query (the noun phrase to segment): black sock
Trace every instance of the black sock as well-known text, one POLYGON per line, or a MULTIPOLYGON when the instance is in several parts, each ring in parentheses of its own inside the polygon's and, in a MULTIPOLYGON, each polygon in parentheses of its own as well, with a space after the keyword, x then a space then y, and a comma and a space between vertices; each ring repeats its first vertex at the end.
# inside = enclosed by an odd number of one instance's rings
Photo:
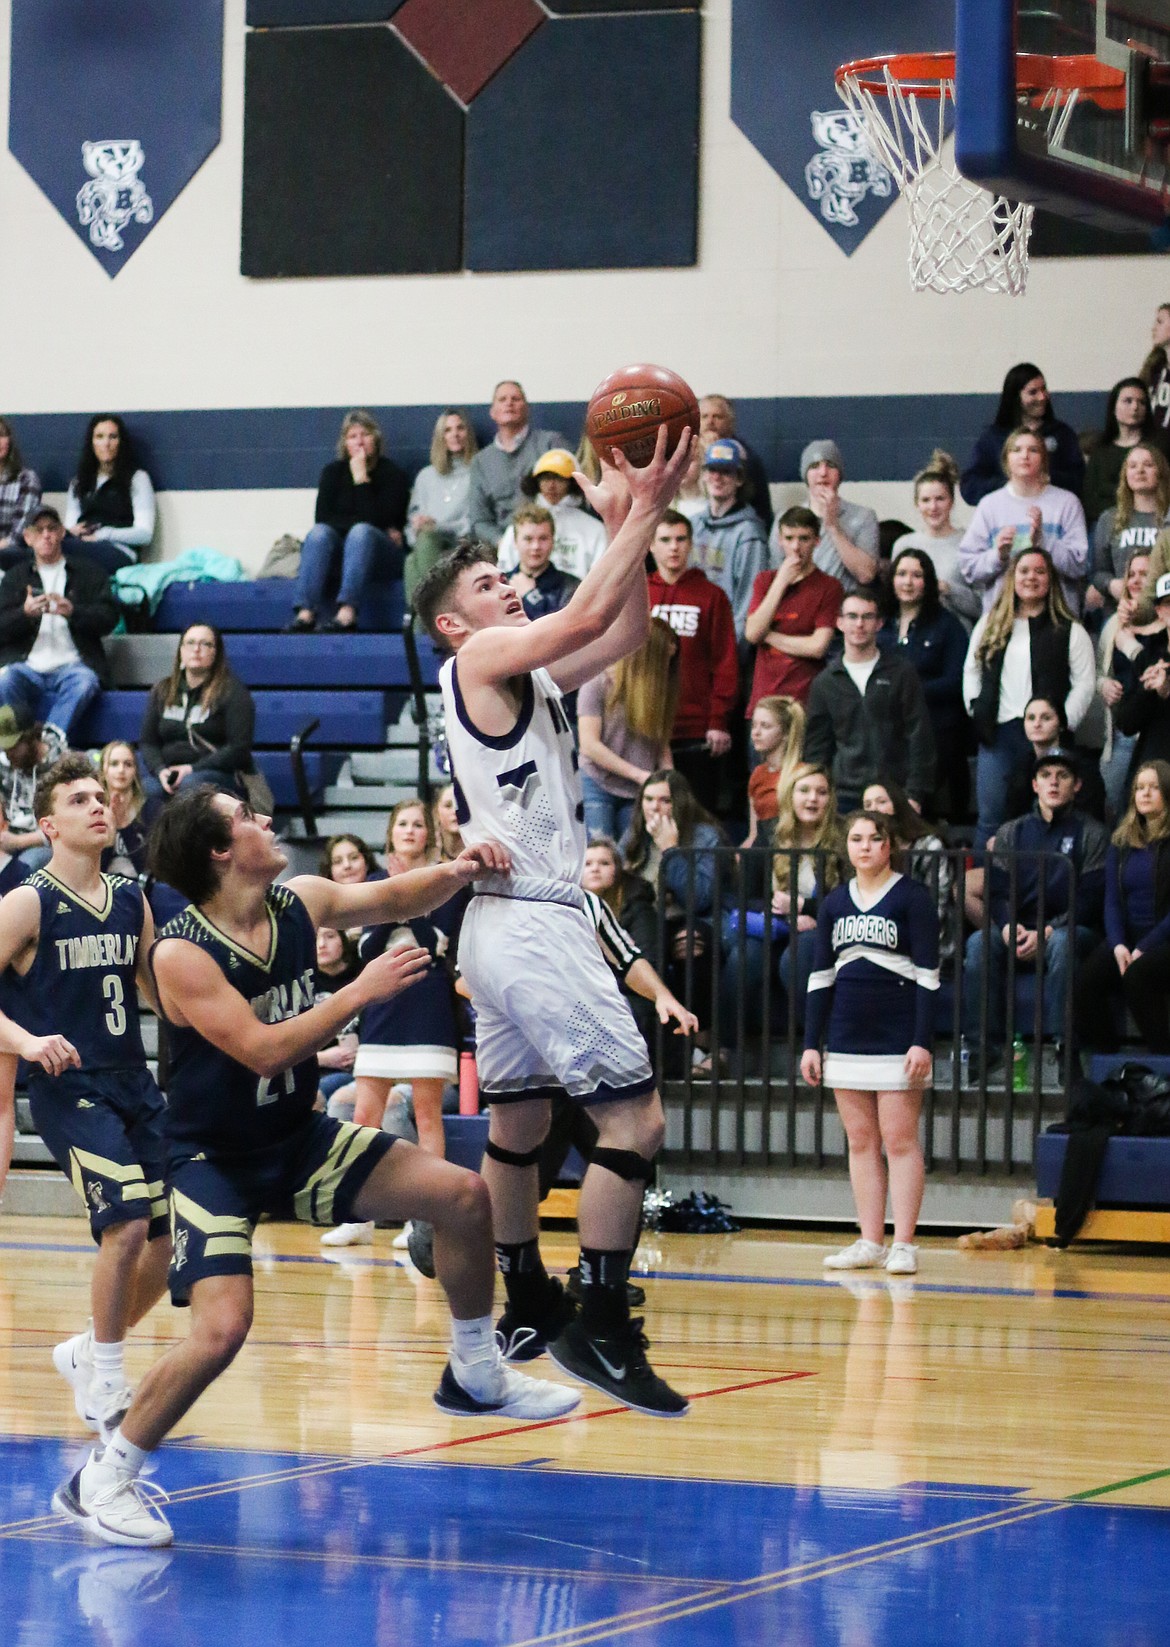
POLYGON ((581 1248, 581 1271, 582 1325, 588 1333, 598 1336, 608 1336, 624 1327, 629 1318, 629 1307, 626 1288, 633 1250, 606 1250, 581 1248))
POLYGON ((496 1243, 496 1251, 499 1270, 504 1280, 509 1306, 523 1323, 538 1323, 548 1306, 551 1283, 540 1254, 538 1237, 527 1241, 509 1244, 496 1243))

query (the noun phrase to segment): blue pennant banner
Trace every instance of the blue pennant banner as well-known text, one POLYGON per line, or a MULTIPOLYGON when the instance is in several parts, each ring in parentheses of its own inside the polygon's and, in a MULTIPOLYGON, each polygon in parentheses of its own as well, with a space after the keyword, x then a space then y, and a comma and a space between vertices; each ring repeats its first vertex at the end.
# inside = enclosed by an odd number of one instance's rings
POLYGON ((220 139, 223 41, 223 0, 122 0, 116 5, 97 6, 90 0, 12 0, 9 149, 111 277, 116 275, 217 145, 220 139))
POLYGON ((731 114, 734 122, 845 252, 853 253, 897 197, 896 185, 853 114, 847 111, 835 91, 834 72, 839 64, 880 54, 953 50, 955 0, 883 0, 880 4, 833 0, 810 6, 809 0, 733 0, 731 114))

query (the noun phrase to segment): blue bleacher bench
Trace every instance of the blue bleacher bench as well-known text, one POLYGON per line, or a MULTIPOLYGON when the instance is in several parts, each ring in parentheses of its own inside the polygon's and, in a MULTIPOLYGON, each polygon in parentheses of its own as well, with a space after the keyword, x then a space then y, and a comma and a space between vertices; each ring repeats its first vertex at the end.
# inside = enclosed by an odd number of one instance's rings
MULTIPOLYGON (((330 691, 263 690, 253 693, 256 711, 255 746, 283 746, 311 720, 318 717, 321 723, 313 741, 345 749, 383 746, 391 707, 384 692, 376 690, 346 690, 338 688, 330 691)), ((87 711, 77 730, 77 740, 83 747, 97 747, 117 738, 137 743, 149 693, 142 690, 109 690, 101 694, 87 711)))
MULTIPOLYGON (((154 629, 161 631, 181 631, 193 623, 206 622, 225 632, 283 630, 293 615, 294 581, 286 578, 268 578, 248 582, 224 583, 209 581, 172 583, 166 589, 154 614, 154 629)), ((400 630, 404 611, 404 585, 399 581, 371 582, 357 613, 359 630, 379 632, 400 630)))

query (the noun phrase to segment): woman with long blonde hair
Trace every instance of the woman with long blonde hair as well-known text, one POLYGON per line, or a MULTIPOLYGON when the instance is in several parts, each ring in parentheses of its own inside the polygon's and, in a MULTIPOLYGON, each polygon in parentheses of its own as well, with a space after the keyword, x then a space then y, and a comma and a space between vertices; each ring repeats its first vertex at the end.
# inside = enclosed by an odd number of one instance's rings
POLYGON ((1074 620, 1064 598, 1052 559, 1045 549, 1030 545, 1016 557, 991 608, 974 628, 964 665, 963 694, 980 743, 976 771, 978 814, 975 843, 981 849, 1003 821, 1012 779, 1033 760, 1023 725, 1024 710, 1031 699, 1041 696, 1063 707, 1069 731, 1074 734, 1092 703, 1097 677, 1092 643, 1082 624, 1074 620))
POLYGON ((813 957, 817 912, 826 894, 840 884, 845 853, 843 829, 838 815, 836 795, 830 772, 823 766, 802 762, 794 768, 788 783, 779 796, 778 812, 773 836, 772 915, 787 924, 788 940, 780 958, 779 971, 791 1011, 802 1026, 813 957))
POLYGON ((1105 941, 1077 968, 1075 1023, 1081 1044, 1095 1051, 1113 1052, 1120 1046, 1118 1005, 1123 1002, 1138 1026, 1140 1041, 1153 1054, 1166 1055, 1170 1048, 1170 763, 1153 759, 1138 766, 1130 791, 1129 805, 1114 832, 1106 858, 1105 941))
MULTIPOLYGON (((1114 612, 1125 595, 1126 570, 1135 550, 1151 551, 1170 516, 1170 465, 1159 447, 1144 441, 1130 447, 1124 457, 1112 505, 1099 516, 1093 535, 1093 567, 1088 605, 1114 612)), ((1140 621, 1147 621, 1153 614, 1152 601, 1144 600, 1140 621)))
POLYGON ((429 463, 417 474, 410 496, 405 535, 409 551, 404 570, 407 600, 412 598, 415 587, 428 570, 470 530, 468 503, 471 462, 479 447, 474 428, 465 410, 449 406, 439 414, 432 432, 429 463))
POLYGON ((800 759, 805 735, 806 714, 802 704, 790 696, 770 694, 759 698, 752 712, 749 735, 752 749, 759 762, 750 775, 748 784, 749 832, 742 844, 745 848, 755 845, 762 832, 765 844, 777 815, 780 791, 786 787, 800 759))
POLYGON ((668 623, 653 617, 643 646, 580 688, 577 707, 580 766, 587 832, 622 838, 633 816, 639 791, 654 771, 671 765, 670 740, 678 694, 678 641, 668 623))
MULTIPOLYGON (((366 1007, 358 1022, 359 1045, 353 1068, 355 1084, 354 1122, 380 1128, 392 1086, 398 1081, 410 1084, 419 1147, 440 1157, 446 1155, 441 1106, 445 1086, 458 1078, 458 1037, 451 970, 458 929, 469 895, 462 891, 426 915, 395 926, 381 925, 364 929, 357 950, 363 965, 382 953, 403 944, 425 947, 433 957, 429 968, 410 990, 366 1007)), ((386 872, 391 877, 437 861, 439 853, 430 810, 419 797, 399 801, 391 813, 386 836, 386 872)), ((326 1232, 321 1241, 327 1246, 367 1243, 373 1240, 372 1223, 346 1223, 326 1232)), ((419 1269, 432 1272, 426 1226, 416 1226, 410 1251, 419 1269)))

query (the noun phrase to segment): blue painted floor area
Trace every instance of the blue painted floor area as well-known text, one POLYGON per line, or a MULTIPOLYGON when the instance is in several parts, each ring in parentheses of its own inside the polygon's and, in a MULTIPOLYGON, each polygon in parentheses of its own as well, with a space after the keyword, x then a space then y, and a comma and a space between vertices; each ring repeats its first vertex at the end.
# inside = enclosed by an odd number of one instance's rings
POLYGON ((536 1644, 564 1647, 619 1640, 654 1647, 709 1647, 713 1643, 793 1643, 805 1647, 983 1647, 989 1642, 1136 1647, 1166 1643, 1170 1610, 1170 1511, 1032 1500, 1013 1490, 925 1482, 882 1493, 589 1474, 542 1468, 377 1462, 205 1449, 195 1443, 163 1450, 158 1461, 178 1542, 169 1552, 122 1551, 90 1543, 44 1514, 52 1488, 85 1458, 85 1448, 54 1439, 0 1439, 0 1633, 17 1647, 76 1641, 126 1647, 226 1647, 237 1640, 258 1647, 421 1647, 426 1644, 536 1644))

